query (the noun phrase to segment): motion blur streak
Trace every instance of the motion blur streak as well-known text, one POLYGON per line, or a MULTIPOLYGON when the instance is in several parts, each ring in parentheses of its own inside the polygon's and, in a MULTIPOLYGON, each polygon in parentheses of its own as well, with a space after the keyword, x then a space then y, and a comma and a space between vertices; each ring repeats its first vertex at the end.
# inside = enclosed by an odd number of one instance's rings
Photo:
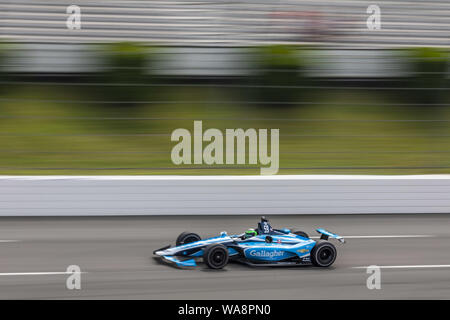
POLYGON ((283 216, 269 217, 274 227, 290 227, 314 235, 313 228, 324 227, 345 235, 394 235, 423 234, 436 236, 432 238, 404 238, 348 239, 345 245, 337 243, 339 255, 335 264, 331 269, 319 269, 310 267, 290 268, 251 268, 247 266, 231 264, 222 271, 213 272, 201 265, 195 270, 176 269, 152 259, 152 250, 174 243, 177 235, 186 230, 196 232, 205 237, 217 235, 223 230, 233 233, 240 233, 257 222, 254 216, 184 217, 68 218, 0 218, 0 233, 3 237, 16 238, 22 242, 1 244, 0 273, 22 273, 66 270, 68 265, 77 264, 85 274, 81 274, 81 290, 66 290, 65 283, 67 278, 66 274, 13 276, 0 277, 0 298, 76 298, 99 299, 103 298, 168 299, 280 299, 381 299, 435 299, 448 298, 450 294, 450 281, 447 268, 421 268, 381 269, 381 290, 368 290, 366 286, 367 275, 365 269, 354 269, 353 267, 373 265, 388 266, 445 265, 450 264, 450 214, 419 214, 415 215, 325 216, 283 216))
POLYGON ((262 0, 252 1, 246 0, 234 1, 184 0, 146 1, 105 1, 83 0, 74 2, 81 8, 82 16, 81 20, 82 26, 81 33, 65 29, 66 9, 73 1, 58 1, 57 5, 53 1, 33 0, 19 0, 9 1, 1 0, 0 7, 1 32, 5 38, 23 42, 36 42, 43 41, 56 43, 116 41, 149 41, 166 43, 172 45, 229 46, 271 43, 323 43, 329 45, 372 47, 389 45, 400 46, 416 45, 439 46, 450 45, 449 39, 450 27, 449 21, 450 3, 441 0, 375 1, 381 8, 381 30, 371 31, 366 27, 367 14, 366 10, 370 3, 362 0, 346 1, 314 0, 288 0, 274 1, 262 0))
POLYGON ((101 174, 150 175, 256 175, 261 169, 252 165, 175 165, 170 158, 170 133, 177 128, 190 128, 195 120, 202 121, 206 127, 224 130, 231 128, 280 129, 280 174, 432 174, 449 173, 450 69, 450 3, 442 0, 379 1, 381 30, 368 30, 368 1, 295 0, 217 1, 196 0, 134 1, 87 0, 54 2, 47 0, 0 1, 0 174, 9 175, 101 174), (67 27, 69 4, 80 7, 80 29, 67 27))

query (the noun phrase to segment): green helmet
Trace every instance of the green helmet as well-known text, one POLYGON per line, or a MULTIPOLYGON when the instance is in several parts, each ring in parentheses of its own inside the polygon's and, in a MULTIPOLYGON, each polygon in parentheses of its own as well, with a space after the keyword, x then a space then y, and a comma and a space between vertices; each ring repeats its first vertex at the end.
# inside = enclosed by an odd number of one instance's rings
POLYGON ((257 235, 257 234, 256 230, 255 230, 251 228, 245 231, 246 238, 247 237, 252 237, 257 235))

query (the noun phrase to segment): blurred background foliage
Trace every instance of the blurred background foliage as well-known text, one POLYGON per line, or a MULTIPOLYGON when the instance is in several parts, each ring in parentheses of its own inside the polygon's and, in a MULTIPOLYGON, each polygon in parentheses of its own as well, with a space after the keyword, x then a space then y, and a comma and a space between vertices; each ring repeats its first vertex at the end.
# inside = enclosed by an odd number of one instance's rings
POLYGON ((193 129, 193 120, 203 120, 203 128, 280 128, 280 174, 403 174, 450 173, 450 96, 445 71, 448 66, 448 53, 437 49, 423 48, 405 50, 404 56, 411 72, 406 82, 380 81, 375 84, 360 78, 357 82, 337 79, 313 78, 305 72, 310 62, 303 55, 305 48, 279 45, 253 48, 255 72, 253 76, 227 79, 198 78, 194 77, 179 79, 157 76, 153 72, 158 66, 159 49, 155 47, 146 47, 133 43, 117 43, 103 46, 100 54, 104 69, 88 76, 80 75, 57 78, 39 75, 24 76, 20 81, 7 82, 3 76, 0 93, 0 174, 259 174, 259 169, 251 165, 223 168, 204 166, 207 170, 193 166, 176 166, 171 163, 170 152, 175 143, 170 141, 170 134, 177 128, 193 129), (398 92, 392 89, 400 84, 408 89, 398 92), (435 112, 430 112, 429 105, 435 105, 435 112), (432 88, 430 92, 419 88, 432 88))
POLYGON ((256 69, 254 83, 263 85, 257 89, 259 101, 265 101, 275 106, 281 106, 278 102, 287 103, 283 106, 289 106, 289 104, 299 99, 302 99, 305 91, 298 87, 305 84, 305 70, 307 63, 302 47, 289 45, 270 45, 267 46, 255 48, 254 57, 256 69), (280 90, 280 86, 285 88, 280 90))
MULTIPOLYGON (((7 80, 7 76, 8 76, 5 69, 6 62, 5 61, 7 57, 8 50, 8 46, 7 44, 0 41, 0 79, 4 81, 7 80)), ((2 90, 2 86, 0 86, 0 94, 2 90)))
POLYGON ((113 106, 133 107, 138 106, 135 102, 147 97, 150 90, 141 84, 148 84, 152 83, 151 74, 146 71, 153 68, 154 48, 131 42, 119 42, 121 43, 104 44, 99 51, 99 57, 103 64, 104 71, 99 73, 99 81, 106 85, 97 87, 95 92, 100 93, 99 99, 104 100, 114 100, 119 102, 113 106))
POLYGON ((421 89, 416 90, 415 95, 416 99, 423 103, 439 103, 444 98, 442 88, 445 88, 448 83, 445 72, 449 67, 449 56, 447 51, 437 48, 418 47, 420 48, 414 48, 408 49, 409 56, 411 60, 411 68, 414 74, 412 86, 418 88, 435 88, 438 90, 419 90, 421 89))

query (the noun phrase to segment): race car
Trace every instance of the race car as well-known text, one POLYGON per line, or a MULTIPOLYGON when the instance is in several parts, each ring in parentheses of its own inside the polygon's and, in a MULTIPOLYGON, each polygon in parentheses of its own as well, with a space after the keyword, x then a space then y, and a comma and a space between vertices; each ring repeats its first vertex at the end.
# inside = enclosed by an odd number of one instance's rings
POLYGON ((286 228, 282 229, 274 229, 263 216, 255 229, 249 229, 238 235, 229 235, 224 231, 217 237, 202 239, 197 233, 185 232, 181 233, 176 240, 176 247, 167 246, 154 251, 154 255, 179 267, 196 267, 196 259, 202 258, 204 263, 211 269, 220 269, 224 267, 230 262, 240 262, 252 266, 289 266, 312 265, 318 267, 329 267, 335 262, 337 254, 336 247, 328 241, 331 237, 343 243, 345 238, 323 229, 315 229, 321 235, 319 240, 313 240, 303 231, 292 231, 286 228))

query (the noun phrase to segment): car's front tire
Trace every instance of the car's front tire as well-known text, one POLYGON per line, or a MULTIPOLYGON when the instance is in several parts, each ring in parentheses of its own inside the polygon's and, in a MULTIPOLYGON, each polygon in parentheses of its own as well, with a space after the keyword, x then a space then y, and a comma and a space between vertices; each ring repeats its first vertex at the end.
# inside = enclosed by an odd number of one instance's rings
POLYGON ((220 244, 212 244, 210 245, 209 245, 204 249, 203 258, 204 261, 207 266, 212 269, 222 269, 228 262, 229 256, 227 248, 224 245, 220 244))
POLYGON ((183 232, 177 237, 176 242, 176 246, 178 246, 190 243, 201 240, 201 238, 198 234, 189 232, 183 232))
POLYGON ((337 251, 335 247, 332 243, 323 240, 319 240, 316 244, 311 251, 310 255, 311 261, 314 266, 321 267, 328 267, 332 265, 335 261, 337 256, 337 251))

